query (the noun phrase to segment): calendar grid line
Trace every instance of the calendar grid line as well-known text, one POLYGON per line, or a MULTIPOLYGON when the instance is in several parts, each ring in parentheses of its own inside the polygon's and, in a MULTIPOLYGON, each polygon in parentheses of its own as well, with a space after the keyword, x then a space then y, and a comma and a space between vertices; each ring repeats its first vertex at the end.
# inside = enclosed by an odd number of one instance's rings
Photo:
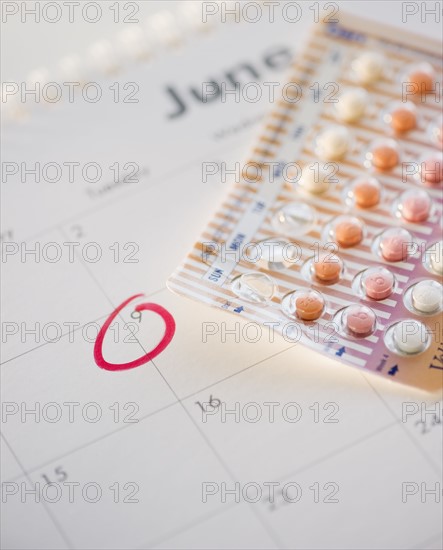
MULTIPOLYGON (((175 392, 172 387, 156 366, 158 371, 177 398, 183 410, 207 446, 211 451, 219 463, 231 479, 231 481, 238 482, 237 476, 235 476, 233 472, 224 459, 216 449, 209 439, 195 420, 192 415, 185 406, 175 392)), ((268 522, 263 519, 253 505, 248 506, 253 514, 259 521, 270 537, 278 549, 283 549, 284 545, 273 528, 272 529, 268 522)))
POLYGON ((8 359, 2 362, 0 362, 0 366, 6 365, 6 364, 11 362, 37 350, 47 345, 55 344, 71 334, 75 333, 82 329, 89 324, 93 323, 97 323, 102 320, 107 318, 111 314, 109 313, 101 316, 93 320, 88 321, 82 324, 71 331, 66 333, 62 334, 58 340, 50 341, 46 341, 34 347, 8 359))
MULTIPOLYGON (((183 397, 184 398, 179 398, 153 360, 151 362, 159 374, 168 386, 176 399, 176 401, 146 415, 141 420, 151 417, 178 404, 180 404, 189 418, 216 456, 219 457, 218 452, 214 449, 212 445, 202 433, 200 429, 195 422, 191 415, 182 402, 183 401, 201 392, 241 373, 270 359, 275 356, 280 355, 285 352, 294 347, 295 347, 296 343, 276 353, 245 368, 240 371, 218 381, 183 397)), ((310 463, 289 475, 293 475, 309 468, 318 463, 323 462, 332 456, 353 447, 370 438, 399 423, 400 421, 396 418, 392 412, 387 406, 383 399, 379 395, 365 377, 366 381, 373 390, 388 409, 391 415, 395 418, 394 422, 362 438, 331 454, 331 455, 310 463)), ((61 458, 68 456, 101 440, 111 435, 115 434, 123 429, 132 426, 130 424, 114 430, 92 442, 90 442, 74 450, 64 454, 61 458)), ((413 444, 414 444, 435 471, 435 466, 421 447, 417 444, 404 427, 403 428, 404 430, 413 444)), ((29 473, 26 474, 29 480, 29 474, 41 468, 57 459, 58 458, 52 458, 52 459, 37 467, 29 470, 29 473)), ((112 305, 112 302, 100 285, 93 276, 96 283, 112 305)), ((11 451, 19 464, 21 464, 12 448, 9 444, 11 451)), ((141 343, 135 334, 134 335, 141 348, 145 351, 141 343)), ((285 547, 279 542, 278 544, 280 548, 285 547)), ((84 265, 85 269, 89 272, 89 270, 86 265, 84 265)), ((224 461, 220 458, 221 464, 224 465, 224 461)), ((254 515, 258 515, 255 510, 253 507, 254 515)), ((262 517, 259 517, 260 521, 263 523, 262 517)), ((226 467, 228 473, 231 471, 226 467)), ((273 541, 277 543, 274 536, 273 541)), ((233 476, 231 472, 229 476, 233 476)), ((13 478, 18 480, 18 477, 13 478)), ((288 477, 286 475, 283 479, 288 477)), ((24 472, 26 471, 22 468, 24 472)))
MULTIPOLYGON (((75 453, 97 443, 110 436, 124 429, 131 427, 134 424, 126 424, 99 437, 58 456, 39 464, 36 466, 28 469, 28 473, 33 473, 38 470, 45 467, 53 462, 66 458, 75 453)), ((194 392, 187 394, 181 398, 181 401, 185 401, 214 386, 249 370, 287 351, 292 348, 295 344, 284 350, 282 350, 271 355, 228 376, 220 379, 214 383, 198 389, 194 392)), ((138 420, 141 422, 174 406, 179 404, 179 401, 175 401, 148 413, 142 416, 138 420)), ((20 478, 22 475, 17 475, 6 481, 14 481, 20 478)))
POLYGON ((441 471, 428 454, 417 442, 415 439, 407 429, 401 419, 397 417, 390 407, 388 405, 386 401, 367 377, 366 373, 361 372, 360 374, 362 375, 366 382, 371 388, 375 394, 389 412, 391 416, 397 420, 400 424, 401 428, 417 449, 422 455, 432 468, 437 474, 441 475, 441 471))
MULTIPOLYGON (((53 342, 51 341, 46 341, 39 345, 24 352, 10 358, 2 362, 0 362, 0 366, 4 365, 17 359, 25 355, 43 347, 49 344, 50 345, 57 343, 71 334, 77 332, 82 329, 89 324, 93 323, 97 323, 102 320, 107 318, 113 312, 111 311, 93 320, 89 320, 72 330, 72 332, 68 332, 60 336, 59 340, 53 342)), ((154 291, 148 293, 144 293, 144 297, 150 298, 165 290, 166 290, 166 285, 154 291)))
MULTIPOLYGON (((152 359, 151 359, 150 363, 152 363, 160 376, 171 392, 176 400, 181 406, 186 415, 200 435, 206 444, 211 450, 213 454, 232 480, 236 480, 235 476, 208 439, 197 424, 194 419, 163 374, 152 359)), ((88 274, 92 279, 112 308, 115 309, 115 305, 101 285, 89 267, 84 261, 82 257, 79 255, 77 250, 75 250, 75 254, 88 274)), ((253 513, 262 524, 265 529, 278 548, 283 548, 283 544, 279 540, 277 535, 271 527, 258 515, 256 510, 252 507, 253 513)), ((59 224, 57 228, 63 238, 68 238, 67 237, 62 227, 59 224)), ((142 350, 146 353, 146 351, 134 332, 132 333, 142 350)), ((122 318, 121 313, 118 317, 122 318)), ((112 432, 116 433, 117 429, 112 432)))
POLYGON ((286 474, 282 476, 277 479, 278 481, 282 482, 293 476, 308 470, 312 467, 322 463, 329 459, 337 456, 344 452, 349 450, 363 443, 392 428, 398 424, 398 420, 397 420, 385 425, 370 433, 365 435, 350 443, 345 445, 334 451, 318 459, 314 460, 308 464, 301 467, 286 474))
MULTIPOLYGON (((58 521, 52 513, 43 498, 41 502, 43 508, 58 532, 64 541, 68 549, 73 550, 74 547, 70 539, 58 521)), ((31 485, 35 488, 35 485, 29 475, 29 473, 24 467, 11 445, 7 439, 4 433, 0 433, 2 439, 19 466, 22 471, 24 476, 31 485)))
MULTIPOLYGON (((146 182, 146 186, 141 188, 128 191, 124 196, 113 197, 99 204, 92 206, 74 214, 62 220, 20 240, 20 242, 31 242, 46 233, 57 230, 69 224, 94 214, 123 201, 129 200, 133 199, 136 195, 141 194, 166 183, 171 182, 173 177, 180 171, 186 170, 193 167, 198 164, 213 156, 226 151, 234 151, 236 144, 231 143, 224 147, 218 147, 205 153, 204 156, 200 156, 175 167, 175 168, 157 176, 153 182, 146 182)), ((232 189, 232 182, 223 184, 232 189)))
MULTIPOLYGON (((238 482, 237 478, 226 462, 197 423, 192 415, 188 410, 166 377, 157 366, 153 359, 152 362, 158 373, 161 376, 165 383, 173 394, 188 419, 197 431, 207 447, 209 448, 216 459, 231 479, 231 481, 238 482)), ((284 545, 273 528, 260 516, 253 506, 249 506, 253 513, 260 522, 270 537, 273 541, 277 548, 284 548, 284 545)))
POLYGON ((167 535, 158 538, 152 541, 147 542, 137 548, 137 550, 145 550, 153 548, 164 542, 166 542, 172 538, 187 531, 192 528, 202 524, 209 520, 222 515, 227 512, 234 507, 236 503, 225 503, 225 507, 217 509, 181 527, 174 530, 167 535))
MULTIPOLYGON (((139 418, 140 422, 158 414, 178 404, 182 401, 186 401, 204 391, 214 387, 247 371, 267 361, 288 351, 298 344, 294 344, 273 354, 226 377, 220 379, 193 392, 187 394, 177 400, 155 410, 139 418)), ((106 438, 115 434, 123 429, 131 427, 133 424, 127 424, 100 436, 100 437, 73 449, 63 454, 46 461, 28 470, 29 473, 33 473, 38 470, 57 460, 65 458, 81 450, 97 443, 106 438)), ((439 473, 434 464, 425 453, 423 449, 417 443, 417 447, 434 469, 439 473)), ((382 430, 391 426, 400 421, 388 407, 388 409, 394 419, 394 423, 386 426, 382 430)), ((18 475, 7 481, 13 481, 22 477, 18 475)), ((160 375, 163 378, 161 371, 155 366, 160 375)), ((373 389, 376 394, 375 390, 368 381, 369 386, 373 389)), ((145 351, 142 345, 138 342, 142 349, 145 351)), ((364 373, 360 373, 366 379, 364 373)), ((405 430, 409 437, 411 437, 409 433, 405 430)), ((382 401, 382 397, 378 396, 382 401)), ((136 335, 133 336, 137 339, 136 335)), ((415 443, 412 437, 412 441, 415 443)))
MULTIPOLYGON (((339 455, 344 452, 357 446, 395 426, 399 422, 393 422, 383 427, 378 429, 350 444, 344 446, 331 453, 330 453, 319 459, 313 461, 306 465, 283 476, 276 479, 275 481, 282 482, 293 476, 306 471, 330 459, 339 455)), ((162 542, 165 542, 178 534, 174 532, 169 536, 162 537, 161 540, 157 540, 147 543, 139 548, 151 548, 162 542)), ((233 507, 235 503, 231 503, 226 506, 226 509, 219 509, 212 516, 216 516, 220 515, 229 508, 233 507)), ((186 531, 189 527, 185 528, 179 532, 186 531)), ((193 527, 194 525, 189 526, 193 527)))
MULTIPOLYGON (((127 423, 90 441, 72 449, 67 452, 52 458, 34 467, 28 468, 27 472, 31 474, 47 466, 53 462, 70 457, 72 455, 91 446, 104 440, 109 437, 114 435, 139 423, 145 420, 177 405, 179 402, 172 402, 139 418, 137 423, 127 423)), ((23 476, 20 474, 13 477, 5 481, 15 481, 23 476)))
MULTIPOLYGON (((158 367, 153 359, 149 360, 176 400, 174 404, 178 403, 188 419, 197 431, 207 447, 208 447, 216 459, 231 479, 231 481, 237 481, 236 477, 233 473, 231 469, 215 448, 201 428, 197 423, 167 379, 158 367)), ((249 506, 255 516, 259 521, 270 537, 273 541, 277 548, 284 548, 284 545, 273 528, 264 520, 253 506, 249 506)), ((99 288, 112 307, 116 308, 111 299, 102 287, 89 267, 79 255, 77 249, 75 253, 86 270, 95 283, 99 288)), ((130 329, 135 339, 146 355, 147 351, 135 333, 130 329)), ((59 229, 62 235, 65 236, 63 229, 60 227, 59 229)), ((121 314, 118 316, 123 319, 121 314)))

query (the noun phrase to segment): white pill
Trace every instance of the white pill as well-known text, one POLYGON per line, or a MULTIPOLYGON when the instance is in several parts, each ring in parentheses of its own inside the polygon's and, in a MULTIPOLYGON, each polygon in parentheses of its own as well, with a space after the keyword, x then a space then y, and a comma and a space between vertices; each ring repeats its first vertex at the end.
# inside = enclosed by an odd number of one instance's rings
POLYGON ((89 54, 91 62, 95 67, 98 70, 103 73, 111 73, 116 71, 118 67, 117 57, 113 46, 109 40, 101 40, 92 44, 89 49, 89 54))
POLYGON ((366 91, 358 88, 346 90, 339 98, 339 100, 335 107, 338 118, 346 122, 354 122, 359 119, 364 115, 368 101, 368 95, 366 91))
POLYGON ((329 186, 329 181, 330 173, 322 167, 321 167, 319 163, 314 162, 307 165, 303 168, 302 173, 299 184, 303 189, 311 193, 316 193, 314 194, 322 193, 328 190, 329 186))
POLYGON ((278 233, 282 233, 294 237, 309 232, 315 220, 315 210, 305 203, 297 201, 297 202, 288 203, 284 207, 277 211, 273 218, 272 223, 274 228, 278 233))
POLYGON ((350 143, 350 133, 344 126, 330 126, 323 131, 317 138, 316 142, 318 154, 325 160, 337 160, 343 157, 349 149, 350 143))
POLYGON ((254 258, 254 253, 258 255, 260 260, 271 263, 282 263, 286 260, 290 259, 287 249, 289 248, 289 242, 274 240, 266 240, 255 245, 255 247, 251 246, 251 250, 247 250, 247 255, 248 259, 254 258))
POLYGON ((277 243, 270 243, 268 242, 264 244, 262 243, 260 247, 260 252, 261 254, 260 259, 264 260, 270 263, 282 263, 284 260, 284 251, 282 246, 277 243), (277 245, 275 247, 269 248, 265 245, 268 245, 271 244, 277 245))
POLYGON ((232 289, 237 296, 249 302, 264 303, 272 298, 276 291, 276 286, 271 278, 265 274, 257 272, 245 273, 235 279, 232 284, 232 289))
POLYGON ((393 333, 393 339, 399 351, 408 354, 417 354, 425 349, 428 337, 425 325, 418 321, 409 319, 407 320, 401 321, 395 325, 393 333))
POLYGON ((383 56, 376 52, 366 52, 361 55, 353 62, 352 66, 359 81, 364 84, 369 84, 375 82, 380 79, 383 75, 385 67, 385 60, 383 56))
POLYGON ((443 274, 443 242, 441 241, 436 243, 429 248, 428 251, 430 255, 430 264, 432 268, 435 272, 439 274, 443 274))
POLYGON ((138 59, 147 58, 150 53, 150 49, 145 38, 145 34, 140 26, 130 27, 124 29, 118 33, 117 38, 120 46, 127 56, 131 58, 138 59))
POLYGON ((430 280, 426 280, 418 283, 412 288, 412 292, 411 294, 413 306, 418 310, 424 313, 431 313, 440 309, 442 304, 442 287, 438 282, 430 280))
POLYGON ((84 67, 81 60, 80 56, 76 55, 70 55, 62 58, 59 65, 62 76, 71 81, 82 81, 84 77, 84 67))

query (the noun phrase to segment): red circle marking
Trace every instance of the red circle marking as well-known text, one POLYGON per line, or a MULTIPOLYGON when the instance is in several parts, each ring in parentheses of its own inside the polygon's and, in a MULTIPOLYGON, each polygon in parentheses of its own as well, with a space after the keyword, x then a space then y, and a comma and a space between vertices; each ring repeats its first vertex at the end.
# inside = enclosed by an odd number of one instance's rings
POLYGON ((136 306, 134 311, 151 311, 159 315, 163 320, 165 324, 165 329, 164 334, 160 342, 154 349, 137 359, 127 363, 118 364, 108 362, 104 359, 102 351, 103 344, 106 333, 112 322, 121 311, 132 301, 144 295, 138 294, 129 298, 120 305, 115 310, 108 318, 99 331, 94 347, 94 358, 97 365, 101 368, 111 371, 118 371, 131 369, 139 366, 151 360, 161 353, 170 343, 174 335, 176 325, 173 317, 167 310, 158 304, 150 303, 143 303, 136 306))

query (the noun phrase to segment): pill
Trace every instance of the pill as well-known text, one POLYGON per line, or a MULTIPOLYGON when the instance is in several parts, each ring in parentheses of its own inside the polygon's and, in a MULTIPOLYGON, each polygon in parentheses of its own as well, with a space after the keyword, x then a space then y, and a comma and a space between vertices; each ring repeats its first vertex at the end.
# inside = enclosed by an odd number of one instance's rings
POLYGON ((406 354, 414 354, 424 350, 425 348, 428 337, 426 331, 426 327, 419 321, 410 319, 401 321, 396 324, 393 331, 393 340, 398 350, 406 354))
POLYGON ((353 193, 355 201, 358 206, 362 208, 368 208, 374 206, 379 203, 380 199, 380 186, 376 179, 368 179, 356 183, 353 188, 353 193))
POLYGON ((368 272, 362 279, 363 290, 368 297, 375 300, 382 300, 388 297, 392 294, 394 286, 394 277, 392 273, 383 268, 378 268, 368 272))
POLYGON ((341 221, 336 225, 334 230, 335 234, 335 239, 338 244, 343 247, 351 247, 356 245, 360 243, 363 237, 363 231, 361 223, 357 219, 353 218, 349 218, 341 221))
POLYGON ((398 229, 394 228, 385 232, 380 241, 380 246, 382 257, 388 261, 396 262, 405 260, 408 257, 410 248, 413 242, 412 237, 409 232, 403 229, 398 229))
POLYGON ((343 263, 341 259, 337 256, 333 254, 326 254, 328 255, 321 256, 313 262, 313 266, 315 275, 321 282, 329 283, 333 283, 337 281, 340 277, 343 267, 343 263))
POLYGON ((305 166, 302 171, 302 174, 299 181, 299 184, 302 188, 310 193, 318 194, 327 191, 329 187, 329 179, 330 173, 317 163, 314 162, 305 166))
POLYGON ((417 95, 426 94, 430 92, 434 89, 434 76, 433 72, 432 67, 426 65, 426 66, 420 69, 414 70, 410 72, 407 78, 407 82, 413 85, 408 87, 408 94, 417 95))
POLYGON ((315 220, 315 212, 313 208, 302 202, 293 202, 287 204, 276 212, 273 217, 272 223, 276 231, 288 235, 296 236, 308 232, 315 220))
POLYGON ((373 311, 369 307, 361 305, 353 305, 346 308, 343 314, 343 317, 347 331, 359 336, 366 336, 372 333, 374 330, 376 322, 376 317, 373 311))
POLYGON ((418 190, 411 191, 408 191, 401 196, 399 207, 402 217, 409 222, 423 222, 429 217, 431 206, 431 201, 426 192, 418 190))
POLYGON ((370 84, 375 82, 381 78, 384 72, 386 63, 384 57, 380 54, 376 52, 365 52, 356 59, 354 61, 352 65, 353 68, 359 81, 364 84, 370 84))
POLYGON ((408 221, 413 222, 417 222, 424 221, 428 218, 430 209, 430 200, 425 197, 407 197, 402 204, 402 214, 404 218, 408 221))
POLYGON ((372 164, 377 170, 383 171, 387 171, 392 169, 398 164, 399 160, 399 155, 396 147, 392 144, 387 143, 374 146, 370 152, 370 156, 372 164))
POLYGON ((293 251, 290 247, 290 243, 286 241, 278 240, 273 241, 274 240, 266 240, 253 244, 245 250, 245 259, 254 262, 258 260, 273 264, 280 264, 292 260, 293 251))
POLYGON ((269 300, 271 300, 277 289, 272 279, 264 273, 245 273, 233 280, 232 285, 232 289, 238 297, 249 302, 264 303, 269 300))
POLYGON ((431 267, 435 273, 439 274, 443 274, 443 242, 441 241, 434 244, 427 249, 426 253, 429 257, 431 267))
POLYGON ((443 178, 443 159, 442 155, 433 155, 425 159, 421 164, 421 178, 423 183, 432 184, 438 184, 442 182, 443 178))
POLYGON ((354 122, 361 118, 365 113, 368 101, 368 95, 365 90, 358 88, 350 89, 341 94, 338 101, 335 106, 336 113, 338 118, 346 122, 354 122))
POLYGON ((390 124, 394 131, 400 133, 404 133, 409 131, 415 128, 417 123, 416 114, 412 109, 406 108, 397 108, 391 112, 390 117, 390 124))
POLYGON ((424 313, 431 313, 441 309, 442 299, 442 287, 438 282, 431 280, 424 280, 413 286, 411 294, 412 303, 415 309, 424 313))
POLYGON ((320 157, 326 160, 337 160, 343 157, 349 149, 350 143, 350 135, 348 130, 342 126, 330 126, 323 131, 317 138, 316 143, 317 151, 320 157))
POLYGON ((403 218, 409 222, 422 222, 428 219, 431 208, 431 200, 425 191, 415 190, 406 191, 401 195, 398 207, 403 218))
POLYGON ((296 299, 295 303, 296 311, 296 315, 302 320, 308 321, 312 321, 318 319, 321 315, 324 308, 324 300, 318 292, 310 291, 305 293, 301 293, 296 299))

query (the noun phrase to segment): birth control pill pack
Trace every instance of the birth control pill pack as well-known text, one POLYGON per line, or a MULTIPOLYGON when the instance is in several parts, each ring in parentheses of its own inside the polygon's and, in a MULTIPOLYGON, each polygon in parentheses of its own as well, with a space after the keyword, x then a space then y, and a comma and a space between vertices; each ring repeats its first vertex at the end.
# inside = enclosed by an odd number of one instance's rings
POLYGON ((316 25, 291 69, 291 74, 272 107, 249 158, 244 162, 241 180, 236 183, 190 254, 167 282, 170 290, 278 330, 287 341, 299 342, 347 364, 363 368, 399 382, 434 392, 443 386, 442 287, 442 172, 441 43, 341 13, 339 22, 316 25))

